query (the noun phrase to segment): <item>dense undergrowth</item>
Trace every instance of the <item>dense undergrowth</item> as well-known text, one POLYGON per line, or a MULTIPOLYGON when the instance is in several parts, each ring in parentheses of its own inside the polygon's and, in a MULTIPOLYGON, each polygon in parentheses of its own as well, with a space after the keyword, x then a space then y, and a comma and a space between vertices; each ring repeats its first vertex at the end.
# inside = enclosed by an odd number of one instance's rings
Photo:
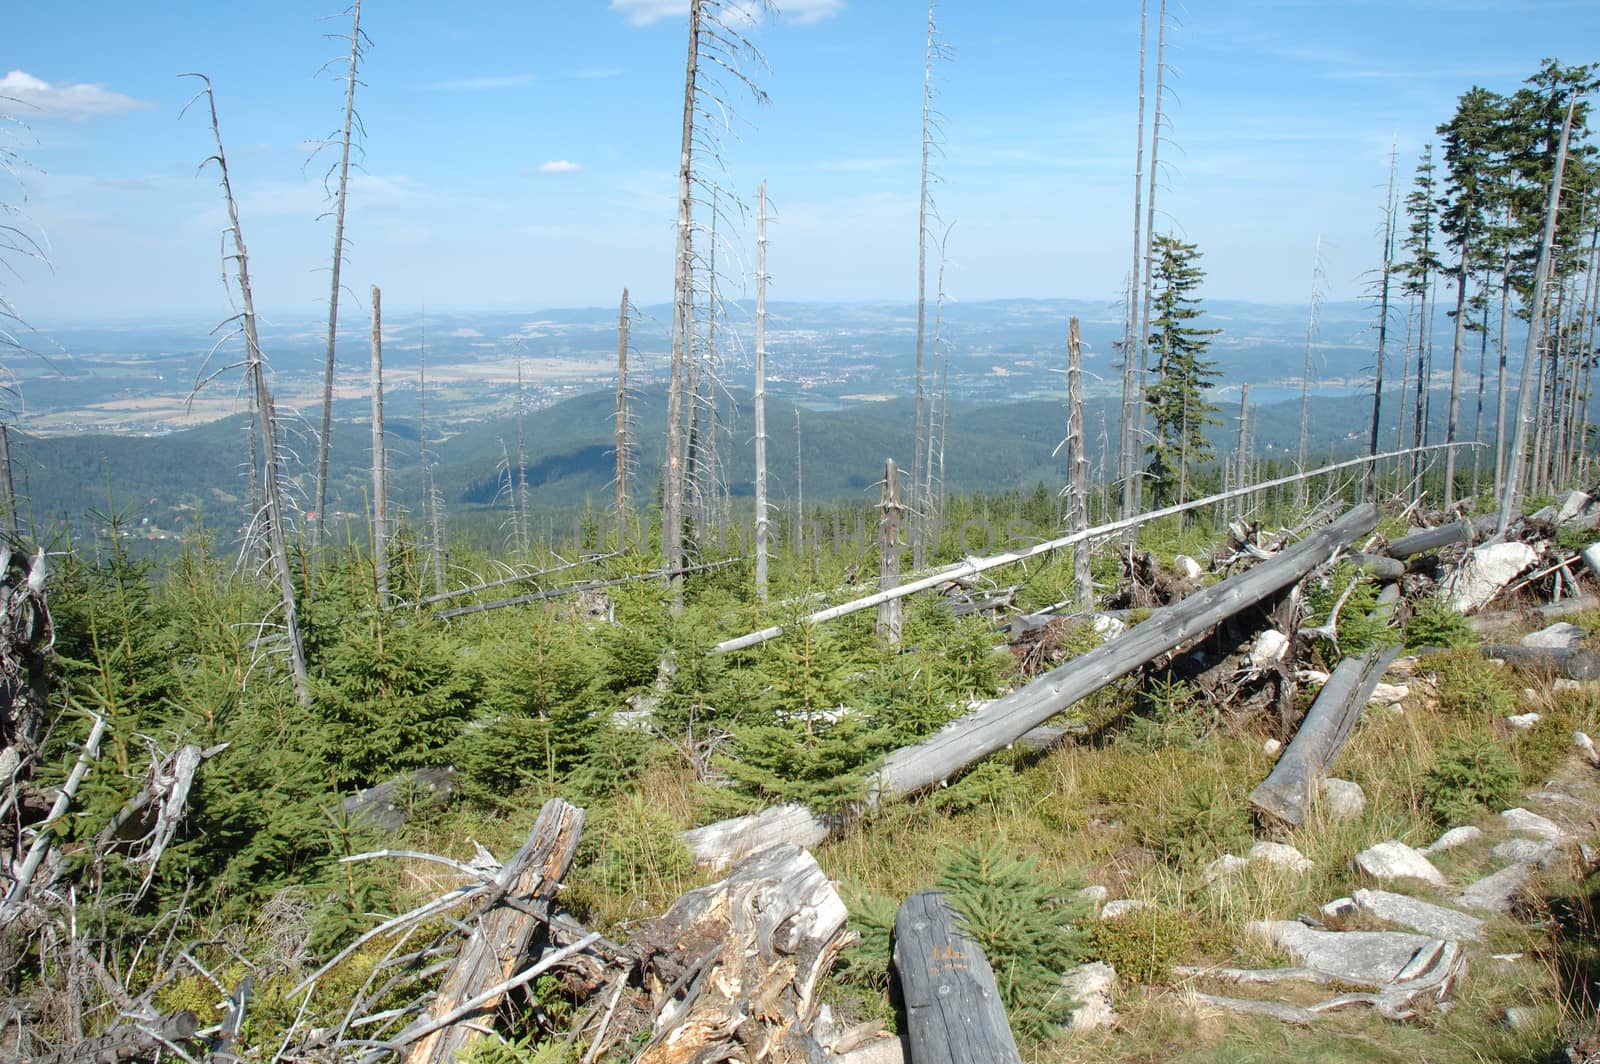
MULTIPOLYGON (((315 696, 309 709, 296 702, 274 653, 271 596, 203 539, 161 570, 122 554, 115 538, 65 557, 51 588, 63 706, 46 746, 46 781, 64 778, 94 711, 111 722, 102 760, 81 790, 64 845, 81 891, 96 900, 109 959, 129 988, 165 978, 158 1002, 212 1014, 220 984, 253 971, 258 989, 243 1042, 264 1058, 301 1008, 290 989, 312 965, 388 914, 449 887, 449 875, 418 861, 339 863, 360 851, 396 845, 470 860, 476 843, 502 857, 517 846, 544 798, 559 795, 588 808, 588 828, 563 901, 592 926, 618 936, 709 876, 693 867, 677 836, 684 827, 787 800, 827 809, 861 798, 872 764, 1016 682, 1016 664, 986 619, 957 619, 930 597, 908 600, 902 647, 883 649, 867 612, 818 628, 799 623, 823 593, 849 598, 853 574, 876 570, 869 537, 844 536, 780 556, 769 606, 754 600, 749 562, 732 542, 733 563, 687 581, 681 613, 655 582, 614 585, 601 605, 578 595, 442 621, 416 605, 377 610, 370 556, 336 549, 297 564, 315 696), (224 749, 203 765, 176 841, 153 869, 121 851, 91 860, 89 840, 140 784, 153 756, 187 742, 224 749), (413 768, 455 765, 457 798, 441 808, 419 795, 397 840, 340 813, 341 798, 413 768), (169 935, 198 941, 209 975, 156 973, 149 944, 169 935), (790 629, 772 644, 727 656, 707 653, 717 640, 773 622, 790 629)), ((1520 686, 1466 649, 1434 659, 1430 694, 1404 713, 1367 715, 1339 769, 1364 787, 1369 805, 1356 822, 1316 818, 1290 840, 1315 863, 1303 879, 1252 868, 1242 879, 1207 880, 1205 866, 1253 841, 1246 796, 1272 765, 1262 746, 1272 723, 1219 713, 1198 690, 1172 678, 1117 684, 1072 711, 1094 737, 1040 758, 1006 751, 923 799, 892 805, 816 853, 845 896, 862 939, 830 980, 829 997, 843 1016, 894 1021, 886 944, 897 900, 930 886, 947 890, 990 955, 1028 1056, 1038 1059, 1274 1059, 1286 1037, 1269 1022, 1233 1018, 1225 1031, 1193 1018, 1166 995, 1176 963, 1245 964, 1273 960, 1240 930, 1248 920, 1308 913, 1351 886, 1350 853, 1383 837, 1427 842, 1441 827, 1487 814, 1561 766, 1572 729, 1600 726, 1600 702, 1587 692, 1535 695, 1544 721, 1512 742, 1496 732, 1498 718, 1529 704, 1520 686), (1111 961, 1121 975, 1119 1034, 1061 1036, 1060 971, 1087 958, 1111 961), (1079 888, 1090 882, 1155 905, 1122 921, 1091 923, 1079 888)), ((1544 1002, 1558 975, 1589 962, 1508 924, 1494 931, 1506 945, 1551 958, 1536 977, 1472 973, 1460 1008, 1400 1029, 1342 1016, 1308 1037, 1332 1059, 1458 1059, 1439 1045, 1476 1045, 1474 1059, 1532 1060, 1570 1014, 1544 1002), (1546 1023, 1514 1033, 1483 1018, 1512 1004, 1538 1004, 1546 1023)), ((959 557, 961 522, 978 517, 1024 540, 1056 534, 1056 499, 1039 493, 953 501, 939 557, 959 557)), ((1394 637, 1365 620, 1373 587, 1345 565, 1309 589, 1307 624, 1320 623, 1343 597, 1337 640, 1318 651, 1324 659, 1394 637)), ((562 1059, 533 1045, 570 1009, 552 984, 539 984, 508 1025, 524 1045, 484 1050, 480 1061, 562 1059)), ((1004 573, 1024 610, 1072 597, 1070 562, 1053 556, 1004 573)), ((1472 639, 1459 617, 1425 604, 1411 612, 1405 641, 1457 646, 1472 639)), ((1210 523, 1172 521, 1143 531, 1156 552, 1203 554, 1219 533, 1210 523)), ((318 989, 318 1008, 333 1011, 371 976, 382 950, 360 950, 318 989)), ((402 537, 391 564, 394 594, 412 604, 433 589, 413 542, 402 537)), ((48 953, 9 958, 6 992, 23 997, 56 983, 48 953)), ((648 570, 660 559, 633 549, 593 562, 584 575, 605 580, 648 570)), ((53 1002, 41 1011, 41 1024, 92 1029, 115 1011, 53 1002)), ((452 557, 451 576, 468 584, 492 559, 452 557)), ((1121 580, 1114 553, 1094 559, 1102 586, 1121 580)), ((1093 645, 1085 629, 1067 651, 1093 645)))

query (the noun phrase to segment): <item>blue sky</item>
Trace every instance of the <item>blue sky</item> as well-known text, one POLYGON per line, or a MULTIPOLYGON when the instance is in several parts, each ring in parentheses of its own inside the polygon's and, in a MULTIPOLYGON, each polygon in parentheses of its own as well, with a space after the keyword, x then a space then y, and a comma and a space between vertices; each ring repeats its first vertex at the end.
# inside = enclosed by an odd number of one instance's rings
MULTIPOLYGON (((362 297, 377 282, 391 308, 512 309, 613 305, 623 285, 642 303, 669 297, 687 0, 597 0, 499 5, 367 0, 362 25, 371 38, 357 103, 368 135, 349 210, 347 284, 362 297)), ((213 77, 260 306, 277 314, 314 317, 325 299, 331 234, 321 177, 331 154, 308 163, 308 145, 336 129, 343 97, 337 70, 316 74, 342 47, 323 34, 349 31, 330 4, 83 3, 15 5, 0 50, 0 108, 26 124, 3 131, 32 166, 0 190, 49 245, 50 267, 24 262, 0 278, 0 292, 40 327, 91 317, 227 313, 217 252, 223 216, 213 175, 195 172, 212 148, 202 114, 178 115, 196 86, 177 75, 199 70, 213 77)), ((1320 235, 1328 298, 1355 298, 1379 252, 1377 232, 1391 141, 1398 137, 1403 177, 1458 95, 1473 83, 1510 91, 1547 55, 1578 63, 1600 57, 1600 5, 1588 0, 1223 0, 1174 6, 1169 36, 1171 143, 1164 146, 1159 222, 1202 246, 1210 297, 1303 303, 1320 235)), ((947 143, 935 195, 951 230, 947 287, 953 300, 1058 296, 1115 301, 1130 263, 1138 2, 948 2, 938 20, 955 58, 938 69, 947 143)), ((721 180, 751 203, 763 177, 775 209, 768 252, 774 299, 914 299, 920 106, 926 5, 898 0, 791 0, 753 33, 772 70, 756 73, 771 103, 738 99, 721 180)), ((724 264, 752 241, 732 232, 724 264)), ((734 259, 732 288, 753 266, 734 259)))

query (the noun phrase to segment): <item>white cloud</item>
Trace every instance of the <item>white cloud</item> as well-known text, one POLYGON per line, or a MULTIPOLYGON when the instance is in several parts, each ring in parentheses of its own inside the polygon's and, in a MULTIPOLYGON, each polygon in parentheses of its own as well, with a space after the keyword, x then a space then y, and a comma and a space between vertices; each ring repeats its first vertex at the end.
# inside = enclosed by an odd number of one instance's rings
POLYGON ((421 88, 432 91, 481 91, 523 87, 532 83, 535 79, 534 75, 525 73, 513 75, 484 75, 438 81, 423 84, 421 88))
MULTIPOLYGON (((643 26, 667 19, 687 16, 690 5, 689 0, 611 0, 609 8, 624 15, 631 25, 643 26)), ((780 17, 784 21, 802 25, 815 23, 837 14, 845 8, 845 0, 777 0, 780 17)), ((759 21, 760 7, 758 0, 730 0, 727 6, 739 11, 749 22, 759 21)))
POLYGON ((133 111, 154 109, 154 104, 111 91, 98 84, 52 84, 16 68, 0 79, 0 101, 16 101, 22 112, 17 116, 24 119, 38 115, 63 117, 80 121, 94 116, 122 114, 133 111))
POLYGON ((540 174, 567 174, 580 172, 584 168, 579 164, 563 159, 548 161, 540 164, 537 169, 540 174))

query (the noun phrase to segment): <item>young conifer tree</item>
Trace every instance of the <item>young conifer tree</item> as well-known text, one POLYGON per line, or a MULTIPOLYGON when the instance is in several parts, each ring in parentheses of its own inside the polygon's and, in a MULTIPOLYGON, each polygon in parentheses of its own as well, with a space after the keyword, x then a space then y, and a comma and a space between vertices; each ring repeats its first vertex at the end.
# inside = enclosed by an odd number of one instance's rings
POLYGON ((1214 416, 1218 408, 1207 400, 1207 391, 1219 376, 1215 362, 1204 357, 1212 337, 1221 330, 1200 328, 1194 324, 1203 312, 1196 292, 1204 277, 1197 246, 1165 233, 1154 240, 1152 320, 1148 343, 1157 360, 1154 379, 1145 398, 1153 425, 1153 438, 1147 450, 1157 506, 1186 501, 1189 483, 1198 466, 1215 458, 1204 427, 1222 423, 1214 416))

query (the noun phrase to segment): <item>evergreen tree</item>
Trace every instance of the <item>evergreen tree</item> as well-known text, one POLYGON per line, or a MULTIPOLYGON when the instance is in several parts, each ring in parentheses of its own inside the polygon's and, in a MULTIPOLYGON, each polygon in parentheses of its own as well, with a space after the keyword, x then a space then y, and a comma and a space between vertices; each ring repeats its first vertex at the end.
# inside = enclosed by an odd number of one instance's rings
POLYGON ((1195 468, 1215 458, 1213 450, 1204 433, 1205 426, 1222 424, 1214 415, 1218 408, 1206 400, 1207 390, 1219 376, 1215 362, 1204 358, 1212 337, 1221 330, 1199 328, 1194 324, 1203 312, 1195 292, 1204 277, 1198 247, 1168 234, 1156 237, 1154 253, 1154 316, 1150 323, 1149 347, 1158 356, 1156 377, 1145 398, 1153 423, 1153 438, 1147 449, 1156 505, 1165 505, 1184 499, 1195 468))
MULTIPOLYGON (((1432 304, 1430 300, 1434 278, 1442 265, 1437 253, 1438 205, 1436 170, 1433 158, 1433 144, 1425 145, 1417 169, 1413 189, 1406 199, 1405 206, 1410 219, 1409 230, 1403 244, 1411 258, 1399 271, 1404 278, 1403 289, 1417 304, 1416 390, 1412 423, 1412 447, 1420 448, 1427 443, 1428 407, 1428 386, 1431 376, 1432 304)), ((1418 483, 1423 467, 1423 456, 1415 452, 1411 458, 1411 475, 1414 483, 1418 483)))

